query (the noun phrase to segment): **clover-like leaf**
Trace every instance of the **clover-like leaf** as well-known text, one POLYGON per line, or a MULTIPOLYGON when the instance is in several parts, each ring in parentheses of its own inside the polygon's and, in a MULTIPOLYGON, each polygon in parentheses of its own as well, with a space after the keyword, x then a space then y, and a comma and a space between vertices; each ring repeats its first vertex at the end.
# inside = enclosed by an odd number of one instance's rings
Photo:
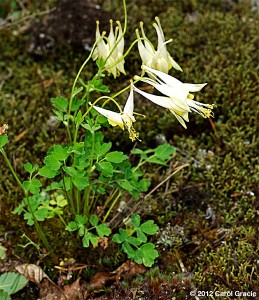
POLYGON ((57 160, 64 161, 66 160, 68 156, 69 156, 67 147, 60 145, 54 145, 52 148, 53 151, 52 154, 57 160))
POLYGON ((113 237, 112 241, 117 243, 121 243, 125 241, 127 238, 127 233, 125 229, 121 228, 119 228, 119 234, 115 234, 113 237))
POLYGON ((51 98, 51 101, 52 105, 60 111, 65 112, 67 111, 68 104, 68 100, 62 97, 58 97, 60 98, 51 98))
POLYGON ((25 170, 31 174, 38 169, 39 165, 37 164, 33 165, 29 162, 25 163, 24 166, 25 170))
POLYGON ((109 152, 105 157, 107 161, 114 163, 120 163, 128 158, 127 155, 124 155, 123 152, 117 151, 112 151, 114 152, 109 152))
POLYGON ((132 224, 135 228, 139 227, 140 223, 140 216, 137 214, 132 214, 131 219, 132 224))
POLYGON ((92 226, 97 226, 98 225, 98 221, 99 221, 97 216, 95 215, 91 215, 89 221, 90 222, 92 226))
POLYGON ((74 221, 72 221, 68 223, 65 229, 68 231, 74 231, 78 229, 78 223, 74 221))
POLYGON ((72 176, 72 181, 75 186, 80 190, 82 190, 86 188, 88 185, 89 187, 89 181, 88 177, 85 177, 81 175, 77 175, 73 177, 72 176))
POLYGON ((142 241, 140 242, 146 243, 147 241, 147 237, 146 236, 140 228, 136 228, 138 229, 136 230, 138 239, 142 241))
POLYGON ((110 149, 112 145, 112 143, 111 142, 107 143, 102 143, 102 144, 99 142, 95 144, 95 154, 99 157, 103 157, 110 149))
POLYGON ((137 247, 143 242, 138 238, 131 236, 127 238, 127 241, 128 243, 133 245, 137 247))
POLYGON ((109 236, 111 233, 111 229, 104 223, 99 224, 97 227, 96 225, 96 230, 98 234, 99 237, 109 236))
POLYGON ((156 157, 164 161, 168 160, 172 154, 173 153, 175 152, 175 148, 172 146, 168 144, 162 144, 164 145, 159 145, 155 150, 154 152, 156 157))
POLYGON ((47 165, 43 166, 43 167, 39 169, 38 174, 44 177, 48 178, 52 178, 56 177, 59 173, 59 171, 57 170, 53 170, 48 166, 47 165))
POLYGON ((140 225, 140 229, 145 233, 151 235, 152 235, 156 234, 159 228, 154 222, 153 220, 149 220, 140 225))
POLYGON ((109 162, 101 162, 96 164, 96 169, 100 171, 104 176, 108 177, 112 177, 113 173, 113 167, 111 163, 109 162))
POLYGON ((45 165, 47 165, 50 169, 55 171, 59 170, 60 166, 62 165, 59 160, 55 155, 49 154, 51 155, 47 155, 44 160, 45 165))
POLYGON ((40 181, 36 179, 31 179, 33 180, 25 181, 23 182, 23 186, 25 190, 29 191, 33 194, 35 194, 39 192, 40 188, 42 185, 40 181))
POLYGON ((86 224, 88 220, 87 216, 83 215, 76 215, 75 221, 79 224, 81 224, 85 225, 86 224))
POLYGON ((84 236, 82 240, 83 242, 83 246, 85 247, 89 247, 90 243, 91 242, 93 246, 96 246, 98 243, 98 236, 97 236, 90 232, 87 232, 84 236))
POLYGON ((122 249, 123 249, 125 253, 127 253, 129 259, 134 259, 135 255, 135 251, 130 244, 126 241, 122 244, 122 249))
POLYGON ((143 263, 146 267, 151 267, 154 263, 155 258, 159 257, 158 252, 155 248, 155 245, 152 243, 145 243, 147 244, 143 244, 136 252, 135 257, 136 258, 135 260, 138 264, 140 259, 141 259, 143 263))

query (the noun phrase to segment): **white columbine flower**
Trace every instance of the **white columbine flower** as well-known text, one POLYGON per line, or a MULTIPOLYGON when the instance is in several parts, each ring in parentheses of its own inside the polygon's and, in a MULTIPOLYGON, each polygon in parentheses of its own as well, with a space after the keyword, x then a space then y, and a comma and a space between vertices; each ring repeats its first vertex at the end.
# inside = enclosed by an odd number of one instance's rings
POLYGON ((151 85, 155 88, 165 96, 159 96, 147 93, 139 89, 134 86, 134 90, 142 95, 154 103, 165 108, 169 109, 175 116, 185 129, 186 127, 185 121, 189 122, 188 113, 194 111, 198 113, 205 118, 213 116, 212 110, 214 105, 205 104, 194 101, 194 95, 189 92, 198 92, 208 83, 199 84, 195 84, 183 83, 175 78, 171 76, 160 71, 155 70, 146 66, 141 66, 144 70, 152 78, 135 76, 135 79, 142 81, 151 85))
POLYGON ((110 31, 108 37, 105 36, 106 33, 104 32, 100 35, 99 25, 99 21, 96 22, 96 38, 97 44, 92 56, 93 60, 101 58, 105 61, 105 68, 107 72, 113 74, 114 78, 121 72, 121 73, 125 74, 124 65, 124 59, 123 55, 124 47, 124 38, 121 25, 119 21, 116 21, 117 25, 115 29, 115 34, 113 27, 113 22, 114 21, 110 20, 110 31))
POLYGON ((166 44, 172 41, 172 40, 165 41, 165 37, 158 17, 155 18, 156 22, 158 22, 153 24, 156 30, 158 38, 157 51, 152 44, 147 38, 144 31, 143 26, 143 22, 140 22, 141 33, 144 40, 140 40, 140 34, 138 29, 136 29, 136 34, 138 39, 138 47, 139 51, 143 64, 154 69, 167 73, 172 67, 178 70, 182 71, 181 67, 175 62, 167 50, 166 44))
POLYGON ((131 84, 131 86, 130 93, 124 108, 122 112, 121 113, 117 113, 100 107, 94 106, 92 107, 96 110, 101 114, 107 118, 110 125, 115 126, 119 125, 118 126, 122 129, 126 128, 128 130, 130 139, 134 141, 139 138, 139 133, 137 133, 133 127, 133 122, 135 122, 135 118, 133 115, 134 104, 133 93, 133 84, 131 84))

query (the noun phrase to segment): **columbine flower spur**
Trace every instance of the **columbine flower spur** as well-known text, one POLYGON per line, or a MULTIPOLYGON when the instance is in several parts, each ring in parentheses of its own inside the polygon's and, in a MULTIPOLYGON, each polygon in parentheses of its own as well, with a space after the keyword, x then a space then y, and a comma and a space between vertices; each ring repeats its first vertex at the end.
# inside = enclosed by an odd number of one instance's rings
POLYGON ((130 93, 124 108, 122 112, 118 113, 99 107, 93 105, 93 108, 99 112, 99 113, 107 118, 110 125, 115 126, 119 125, 118 126, 122 129, 126 128, 128 130, 130 139, 134 141, 139 138, 139 133, 137 133, 133 127, 133 122, 135 122, 135 118, 133 115, 134 104, 133 91, 133 86, 131 83, 131 86, 130 93))
POLYGON ((158 105, 168 109, 171 111, 184 128, 187 128, 185 122, 189 121, 188 113, 193 111, 198 113, 205 118, 213 116, 212 110, 214 105, 200 103, 193 100, 195 96, 189 92, 198 92, 208 83, 199 84, 195 84, 183 83, 175 78, 171 76, 160 71, 155 70, 146 66, 142 66, 142 69, 152 78, 135 76, 135 79, 149 84, 151 85, 165 96, 159 96, 150 94, 142 91, 134 86, 134 90, 149 100, 158 105))
POLYGON ((99 26, 99 21, 96 22, 96 38, 97 44, 92 56, 93 60, 101 58, 105 61, 105 68, 107 72, 113 74, 114 78, 121 72, 121 73, 125 74, 124 65, 124 59, 123 55, 124 47, 124 38, 121 25, 119 21, 116 21, 117 25, 115 29, 115 34, 113 28, 113 22, 114 21, 110 20, 110 31, 108 37, 105 36, 106 32, 103 32, 101 36, 99 26))
POLYGON ((143 22, 140 22, 141 33, 144 40, 142 42, 139 31, 140 30, 136 29, 136 33, 138 40, 138 48, 143 64, 154 69, 167 73, 172 67, 178 70, 182 71, 181 67, 176 63, 168 52, 166 46, 166 44, 172 41, 172 39, 165 41, 165 37, 158 17, 155 18, 156 22, 158 22, 153 24, 156 30, 158 38, 157 51, 152 44, 147 38, 145 34, 143 26, 143 22))

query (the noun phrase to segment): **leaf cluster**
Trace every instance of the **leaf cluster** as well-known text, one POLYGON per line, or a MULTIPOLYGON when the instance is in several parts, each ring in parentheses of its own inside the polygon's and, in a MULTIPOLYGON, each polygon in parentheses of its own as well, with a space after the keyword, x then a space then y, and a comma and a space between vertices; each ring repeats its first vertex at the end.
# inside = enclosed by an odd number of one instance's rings
POLYGON ((91 242, 92 246, 98 246, 98 239, 111 234, 111 231, 105 223, 99 223, 98 217, 95 215, 91 215, 89 219, 84 215, 76 215, 75 220, 68 223, 66 230, 71 231, 78 231, 79 236, 82 237, 82 242, 84 247, 89 247, 91 242), (86 226, 88 222, 92 227, 86 226), (95 233, 92 232, 94 231, 95 233))
POLYGON ((152 266, 154 264, 154 260, 158 257, 158 253, 153 243, 146 241, 148 240, 147 235, 152 235, 156 234, 159 228, 154 222, 153 220, 149 220, 141 224, 141 220, 139 215, 133 214, 131 217, 131 225, 128 229, 119 228, 119 233, 115 234, 112 240, 117 243, 122 244, 123 251, 127 254, 129 259, 133 259, 137 264, 143 264, 148 267, 152 266))

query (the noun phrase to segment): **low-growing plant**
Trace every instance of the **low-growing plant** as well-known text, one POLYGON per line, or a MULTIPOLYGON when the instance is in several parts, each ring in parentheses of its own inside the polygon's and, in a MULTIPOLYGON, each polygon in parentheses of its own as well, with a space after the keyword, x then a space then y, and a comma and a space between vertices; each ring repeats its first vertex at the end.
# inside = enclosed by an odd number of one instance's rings
POLYGON ((153 220, 149 220, 141 224, 140 216, 136 214, 132 214, 130 221, 126 229, 119 228, 119 233, 115 234, 112 240, 117 243, 122 244, 122 249, 127 255, 129 259, 133 259, 136 263, 143 264, 149 267, 154 264, 154 260, 158 257, 158 253, 153 243, 147 243, 147 235, 152 235, 156 234, 159 228, 154 222, 153 220))
POLYGON ((14 294, 20 290, 25 287, 28 282, 28 281, 25 276, 12 272, 6 272, 0 275, 0 299, 3 300, 11 300, 11 295, 14 294))
MULTIPOLYGON (((168 74, 171 68, 181 71, 181 67, 176 63, 166 49, 166 44, 172 40, 165 41, 164 35, 159 19, 155 19, 154 26, 158 36, 158 45, 156 50, 145 34, 142 21, 140 25, 140 31, 136 30, 136 38, 124 55, 124 37, 127 27, 127 14, 125 1, 123 1, 125 16, 125 21, 123 30, 119 20, 114 32, 112 20, 108 37, 99 31, 99 23, 97 21, 96 40, 89 55, 81 67, 73 83, 69 99, 62 97, 52 98, 53 111, 57 120, 63 123, 67 132, 67 139, 61 144, 52 145, 47 152, 42 165, 27 163, 23 166, 28 173, 28 179, 22 182, 13 168, 3 147, 8 143, 7 124, 1 127, 0 136, 0 150, 14 177, 24 193, 24 197, 20 204, 13 213, 23 215, 29 226, 34 225, 46 248, 51 252, 52 248, 40 223, 51 218, 59 218, 68 232, 77 231, 84 247, 97 246, 100 239, 110 236, 112 232, 106 223, 117 204, 126 193, 138 200, 141 194, 147 191, 150 184, 150 179, 146 178, 143 169, 143 165, 149 163, 157 164, 166 166, 175 151, 174 147, 168 144, 161 145, 154 149, 142 150, 135 147, 130 153, 134 158, 134 165, 128 155, 120 151, 114 151, 111 142, 107 142, 104 137, 103 129, 109 125, 116 126, 127 130, 132 141, 140 141, 139 133, 134 129, 135 116, 145 117, 134 112, 134 93, 138 93, 154 103, 169 110, 186 129, 190 111, 194 111, 206 118, 212 116, 212 105, 202 103, 195 101, 192 92, 199 92, 206 84, 195 84, 183 83, 168 74), (107 97, 111 90, 104 82, 106 72, 116 79, 121 73, 126 74, 124 67, 124 62, 131 49, 136 43, 142 60, 141 76, 134 76, 125 88, 107 97), (91 58, 97 61, 97 73, 87 81, 83 80, 82 72, 91 58), (136 87, 138 81, 150 85, 160 92, 163 96, 154 95, 136 87), (117 99, 123 96, 128 89, 129 95, 122 111, 117 99), (115 107, 119 112, 103 108, 104 106, 115 107), (96 106, 102 101, 102 106, 96 106), (102 96, 97 97, 101 92, 102 96)), ((128 257, 147 266, 152 266, 158 254, 153 243, 148 242, 148 236, 156 233, 158 229, 153 220, 149 220, 141 224, 139 215, 133 214, 126 229, 120 228, 118 233, 114 235, 112 241, 121 244, 128 257)))

